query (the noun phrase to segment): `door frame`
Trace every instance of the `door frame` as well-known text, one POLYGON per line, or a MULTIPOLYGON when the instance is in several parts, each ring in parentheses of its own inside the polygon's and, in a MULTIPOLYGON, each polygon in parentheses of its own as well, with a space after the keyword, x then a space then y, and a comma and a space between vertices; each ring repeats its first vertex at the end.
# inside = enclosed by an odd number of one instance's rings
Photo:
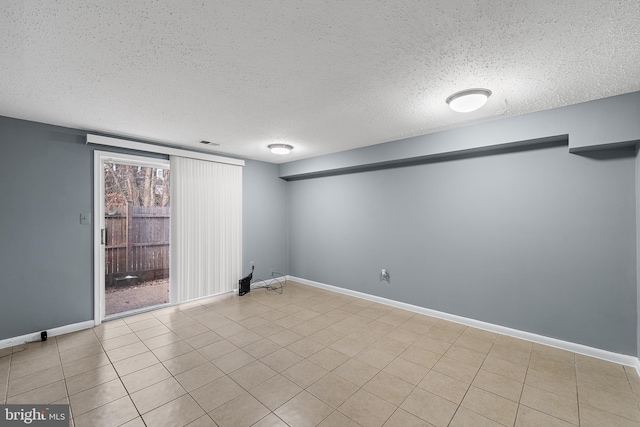
POLYGON ((104 165, 105 161, 145 167, 153 167, 166 169, 170 169, 170 160, 150 157, 95 150, 94 155, 94 260, 94 322, 96 326, 101 324, 105 317, 105 246, 102 242, 102 230, 105 226, 104 191, 104 165))

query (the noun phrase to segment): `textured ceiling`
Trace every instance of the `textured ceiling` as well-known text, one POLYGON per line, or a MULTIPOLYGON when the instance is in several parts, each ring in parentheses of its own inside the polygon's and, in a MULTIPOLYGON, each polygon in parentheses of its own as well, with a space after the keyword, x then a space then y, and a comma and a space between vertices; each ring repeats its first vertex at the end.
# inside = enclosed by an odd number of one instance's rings
POLYGON ((523 1, 484 0, 378 1, 239 1, 99 0, 0 1, 0 115, 178 145, 204 148, 197 142, 204 139, 221 144, 208 149, 221 153, 278 163, 389 141, 487 120, 547 109, 640 90, 640 0, 523 1), (486 87, 494 92, 485 108, 467 115, 450 111, 445 103, 448 94, 471 87, 486 87), (291 143, 296 149, 287 157, 271 154, 265 146, 275 142, 291 143))

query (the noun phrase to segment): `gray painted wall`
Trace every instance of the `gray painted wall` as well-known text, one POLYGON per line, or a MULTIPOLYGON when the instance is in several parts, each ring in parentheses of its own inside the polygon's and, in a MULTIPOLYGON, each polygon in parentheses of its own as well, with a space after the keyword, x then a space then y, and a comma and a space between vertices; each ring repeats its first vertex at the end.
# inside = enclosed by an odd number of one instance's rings
POLYGON ((603 156, 579 156, 568 152, 567 146, 556 146, 412 166, 289 182, 290 252, 291 275, 441 311, 624 354, 636 354, 636 316, 635 167, 633 148, 603 156), (378 281, 381 268, 390 270, 391 284, 378 281))
POLYGON ((80 225, 79 213, 92 211, 92 152, 75 138, 82 138, 82 132, 0 117, 0 144, 4 166, 0 170, 0 198, 2 205, 0 213, 0 286, 2 293, 0 300, 0 339, 8 338, 92 319, 93 305, 92 264, 92 225, 80 225))
MULTIPOLYGON (((80 212, 93 212, 93 149, 133 153, 132 151, 84 145, 87 132, 8 118, 0 116, 0 148, 4 164, 0 171, 0 292, 0 340, 93 319, 93 250, 92 225, 81 225, 79 219, 80 212)), ((286 247, 286 233, 286 183, 278 178, 277 166, 248 160, 244 169, 243 189, 245 201, 243 219, 245 249, 243 255, 246 267, 252 259, 258 268, 268 272, 271 267, 287 273, 288 261, 286 247)))
POLYGON ((288 263, 287 188, 286 181, 278 179, 278 165, 250 160, 246 160, 243 176, 243 271, 247 274, 250 270, 250 262, 255 261, 254 279, 266 279, 271 277, 271 270, 288 275, 289 267, 288 263))

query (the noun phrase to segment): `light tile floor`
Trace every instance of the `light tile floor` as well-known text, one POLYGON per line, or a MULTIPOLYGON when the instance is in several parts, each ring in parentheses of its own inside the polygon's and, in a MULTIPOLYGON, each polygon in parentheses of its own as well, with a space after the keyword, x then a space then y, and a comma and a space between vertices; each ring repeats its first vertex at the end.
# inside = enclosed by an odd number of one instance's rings
POLYGON ((0 401, 4 403, 70 403, 74 426, 173 426, 428 426, 640 426, 640 379, 632 368, 480 330, 348 296, 289 282, 282 295, 257 289, 242 297, 228 294, 104 323, 98 327, 0 351, 0 401))

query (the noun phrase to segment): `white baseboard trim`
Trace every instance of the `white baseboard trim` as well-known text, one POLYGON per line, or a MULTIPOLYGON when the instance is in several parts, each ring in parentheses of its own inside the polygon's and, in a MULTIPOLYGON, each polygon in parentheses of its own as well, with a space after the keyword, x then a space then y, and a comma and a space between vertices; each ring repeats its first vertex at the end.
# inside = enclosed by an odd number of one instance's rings
POLYGON ((430 309, 364 293, 292 276, 286 276, 288 280, 367 300, 414 312, 493 332, 565 350, 619 364, 634 367, 640 376, 640 360, 634 356, 620 354, 579 344, 527 332, 477 320, 430 309))
POLYGON ((640 359, 638 358, 636 358, 635 363, 633 366, 636 370, 637 371, 639 376, 640 376, 640 359))
MULTIPOLYGON (((51 337, 87 329, 94 327, 94 320, 86 321, 50 329, 46 329, 48 337, 51 337)), ((41 338, 41 332, 36 332, 11 338, 0 340, 0 349, 11 347, 29 342, 39 341, 41 338)))

